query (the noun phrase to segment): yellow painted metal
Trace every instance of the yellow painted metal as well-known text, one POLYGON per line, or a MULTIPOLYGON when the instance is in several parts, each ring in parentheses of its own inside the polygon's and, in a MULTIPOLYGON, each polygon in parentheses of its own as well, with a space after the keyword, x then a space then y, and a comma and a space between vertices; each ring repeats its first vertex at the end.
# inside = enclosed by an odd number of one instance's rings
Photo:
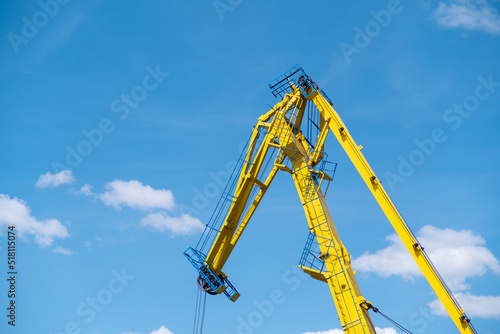
POLYGON ((327 283, 329 275, 327 273, 323 272, 321 272, 318 270, 299 265, 299 268, 303 270, 304 272, 308 274, 313 278, 317 280, 323 281, 323 282, 327 283))
MULTIPOLYGON (((257 179, 267 153, 274 143, 275 136, 269 129, 274 129, 276 110, 282 110, 287 112, 296 106, 297 102, 302 96, 299 90, 295 94, 289 95, 276 105, 267 113, 260 117, 253 131, 244 164, 239 177, 233 201, 221 229, 214 242, 205 262, 218 274, 222 273, 222 268, 227 260, 242 233, 273 179, 279 169, 276 165, 267 176, 265 182, 257 179), (244 217, 242 217, 246 205, 250 197, 254 187, 258 187, 259 191, 255 199, 244 217), (268 131, 260 147, 255 147, 261 126, 268 131), (271 118, 271 123, 267 123, 271 118)), ((277 165, 281 164, 283 157, 276 159, 277 165)))
MULTIPOLYGON (((301 266, 303 270, 314 278, 328 283, 335 303, 344 332, 349 334, 366 333, 376 333, 372 323, 366 305, 372 305, 362 297, 351 267, 350 256, 340 239, 319 186, 323 180, 331 181, 331 177, 312 168, 323 159, 323 148, 327 133, 331 131, 344 149, 396 231, 459 329, 461 333, 474 333, 469 324, 464 312, 456 302, 423 250, 419 243, 406 224, 361 152, 361 146, 356 144, 342 121, 329 102, 319 93, 310 88, 306 99, 300 89, 291 85, 292 93, 288 94, 268 112, 260 117, 253 131, 243 166, 240 172, 232 204, 222 226, 207 256, 205 263, 217 274, 222 274, 223 267, 278 171, 282 170, 291 174, 305 212, 310 230, 316 237, 327 272, 301 266), (321 114, 320 121, 321 130, 314 148, 310 147, 300 129, 306 105, 313 102, 321 114), (266 175, 260 175, 265 160, 271 150, 277 151, 272 170, 266 175), (265 129, 265 136, 257 147, 261 129, 265 129), (248 203, 252 192, 259 190, 252 203, 248 203), (285 158, 289 160, 291 167, 284 164, 285 158), (247 202, 250 206, 245 211, 247 202)), ((231 300, 236 300, 240 294, 236 294, 231 300)))
POLYGON ((324 154, 324 145, 327 135, 329 131, 329 120, 325 121, 321 116, 321 119, 323 124, 321 128, 320 134, 318 137, 314 150, 311 155, 309 159, 308 163, 310 166, 314 166, 318 164, 323 158, 324 154))
MULTIPOLYGON (((315 149, 310 148, 300 130, 300 126, 307 101, 297 89, 294 93, 288 95, 269 112, 260 118, 252 134, 245 161, 236 186, 235 198, 222 227, 205 261, 217 274, 222 273, 222 268, 227 260, 278 170, 284 170, 291 174, 295 184, 307 218, 310 230, 316 235, 328 274, 316 273, 311 268, 308 272, 313 276, 328 283, 331 290, 343 329, 347 334, 376 333, 367 310, 360 305, 364 301, 354 277, 349 256, 338 235, 320 189, 318 179, 331 180, 331 177, 322 172, 318 172, 308 163, 312 157, 321 160, 322 156, 316 151, 323 148, 326 133, 321 134, 315 149), (278 150, 274 165, 264 182, 257 178, 262 168, 263 162, 271 147, 278 150), (250 198, 250 192, 255 186, 260 190, 243 217, 242 214, 245 206, 250 198), (265 127, 267 132, 260 147, 254 147, 261 127, 265 127), (291 168, 282 164, 286 157, 291 163, 291 168)), ((328 130, 324 121, 323 132, 328 130)))
POLYGON ((401 215, 371 168, 361 152, 361 146, 357 145, 339 116, 327 100, 320 93, 314 92, 307 98, 314 103, 324 118, 329 120, 329 126, 331 131, 335 136, 361 176, 407 249, 415 261, 461 333, 474 333, 468 322, 464 312, 460 307, 432 264, 430 260, 422 249, 418 241, 409 228, 401 215))
POLYGON ((342 243, 334 225, 323 195, 319 189, 317 180, 311 171, 312 169, 308 163, 311 150, 302 134, 294 135, 290 126, 282 113, 277 112, 277 137, 282 147, 287 149, 282 150, 288 157, 293 167, 292 177, 295 184, 308 221, 310 231, 316 236, 328 274, 322 277, 311 268, 306 268, 313 278, 326 279, 331 291, 344 332, 349 334, 366 333, 376 333, 367 310, 360 305, 364 300, 359 289, 352 270, 349 254, 342 243))

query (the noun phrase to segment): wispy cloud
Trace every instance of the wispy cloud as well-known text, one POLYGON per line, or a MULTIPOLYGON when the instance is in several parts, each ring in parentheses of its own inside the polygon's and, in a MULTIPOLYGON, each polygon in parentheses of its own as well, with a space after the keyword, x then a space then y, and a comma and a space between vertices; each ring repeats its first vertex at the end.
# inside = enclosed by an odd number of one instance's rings
POLYGON ((79 191, 81 193, 86 196, 90 196, 95 194, 91 191, 92 186, 88 184, 84 184, 79 191))
POLYGON ((55 246, 57 247, 54 247, 53 251, 56 253, 69 256, 70 255, 76 254, 78 252, 59 246, 55 246))
POLYGON ((49 188, 54 188, 62 185, 71 183, 75 181, 71 171, 69 170, 64 170, 58 173, 54 174, 50 172, 41 175, 35 185, 36 187, 41 189, 51 187, 49 188))
POLYGON ((95 237, 91 240, 84 240, 83 242, 88 251, 91 252, 94 250, 94 247, 107 247, 109 246, 114 247, 116 246, 116 242, 114 238, 113 237, 109 237, 103 236, 105 237, 99 236, 93 236, 95 237))
POLYGON ((15 197, 11 199, 9 195, 0 194, 0 226, 4 231, 6 226, 15 226, 16 231, 22 235, 33 235, 37 244, 38 244, 42 247, 46 247, 51 245, 54 239, 58 238, 62 239, 67 238, 69 234, 65 226, 57 219, 48 219, 40 221, 31 215, 31 211, 26 202, 15 197))
POLYGON ((492 34, 500 35, 500 16, 497 10, 484 0, 452 0, 446 3, 440 2, 437 8, 432 12, 431 17, 435 19, 438 23, 440 25, 447 28, 462 28, 468 30, 474 30, 483 31, 492 34))
MULTIPOLYGON (((466 311, 468 316, 472 317, 500 319, 500 296, 490 296, 492 295, 480 296, 474 295, 467 293, 457 293, 455 296, 460 304, 466 311)), ((441 316, 447 317, 448 314, 441 303, 437 298, 428 304, 434 314, 441 316)))
POLYGON ((189 235, 199 231, 203 230, 204 226, 200 220, 191 216, 184 214, 178 217, 171 217, 163 211, 159 213, 153 213, 149 214, 141 220, 141 226, 150 228, 152 230, 162 232, 166 230, 170 232, 173 235, 189 235))
POLYGON ((77 189, 73 187, 69 189, 69 193, 73 195, 78 195, 91 196, 96 197, 97 194, 92 191, 92 186, 89 184, 84 184, 84 185, 79 188, 81 189, 77 189))
POLYGON ((144 185, 140 182, 136 180, 124 181, 118 179, 106 184, 105 189, 107 191, 97 196, 107 205, 112 206, 117 209, 119 209, 123 206, 127 206, 132 208, 141 210, 158 209, 172 210, 175 206, 173 194, 170 190, 160 189, 154 189, 148 185, 144 185))

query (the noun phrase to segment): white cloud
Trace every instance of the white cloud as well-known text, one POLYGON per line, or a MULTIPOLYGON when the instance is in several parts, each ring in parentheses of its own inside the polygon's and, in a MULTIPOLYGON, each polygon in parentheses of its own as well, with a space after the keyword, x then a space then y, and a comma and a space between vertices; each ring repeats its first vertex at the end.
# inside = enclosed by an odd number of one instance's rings
MULTIPOLYGON (((470 286, 465 279, 476 276, 482 276, 489 270, 500 275, 500 267, 499 260, 485 246, 485 239, 469 230, 456 231, 451 229, 441 229, 428 225, 423 227, 417 234, 419 240, 432 261, 451 289, 461 291, 469 289, 470 286)), ((361 272, 373 272, 383 277, 394 275, 408 279, 412 279, 423 275, 397 235, 393 234, 386 238, 391 244, 385 248, 372 253, 365 253, 353 261, 353 268, 361 272)))
POLYGON ((74 182, 75 180, 70 170, 64 170, 58 173, 54 174, 50 172, 41 175, 35 185, 38 188, 48 188, 46 187, 54 188, 64 184, 68 184, 74 182))
MULTIPOLYGON (((173 332, 168 329, 164 326, 162 325, 159 329, 151 331, 149 334, 174 334, 173 332)), ((122 332, 122 334, 141 334, 138 332, 126 331, 128 332, 122 332)))
POLYGON ((494 8, 484 0, 452 0, 447 4, 440 2, 437 9, 435 9, 431 15, 440 25, 449 28, 462 28, 470 30, 480 30, 488 33, 500 35, 500 16, 497 10, 494 8))
POLYGON ((84 184, 79 191, 82 194, 86 196, 96 195, 91 191, 92 186, 88 184, 84 184))
MULTIPOLYGON (((455 297, 459 303, 466 311, 469 317, 490 318, 500 319, 500 296, 478 296, 467 293, 456 293, 455 297)), ((433 313, 437 315, 447 317, 449 316, 442 304, 437 298, 428 304, 428 305, 433 313)))
MULTIPOLYGON (((75 194, 81 193, 89 196, 93 196, 101 200, 107 205, 112 206, 119 210, 123 206, 127 206, 135 209, 146 210, 163 209, 171 212, 177 210, 173 194, 171 190, 161 189, 155 189, 136 180, 127 181, 116 179, 105 185, 106 191, 100 194, 92 193, 90 184, 86 184, 78 191, 74 191, 75 194)), ((154 231, 164 232, 169 231, 173 236, 180 235, 189 235, 195 233, 196 231, 203 230, 204 226, 200 220, 187 214, 182 214, 179 216, 172 216, 163 211, 157 211, 150 213, 140 220, 140 225, 154 231)), ((84 241, 87 248, 90 252, 93 247, 92 241, 84 241)))
POLYGON ((166 328, 162 325, 158 330, 154 330, 149 334, 172 334, 174 333, 170 331, 170 330, 166 328))
MULTIPOLYGON (((344 331, 340 329, 331 329, 327 331, 307 332, 302 333, 304 334, 344 334, 344 331)), ((375 327, 377 334, 397 334, 396 330, 393 328, 383 328, 375 327)))
POLYGON ((69 236, 67 229, 56 219, 47 219, 39 222, 35 217, 31 216, 30 210, 25 201, 15 198, 11 199, 8 195, 0 194, 0 226, 3 232, 7 226, 14 225, 18 233, 22 235, 30 234, 34 236, 36 242, 42 247, 50 246, 55 238, 59 238, 63 239, 69 236))
POLYGON ((59 246, 57 246, 52 250, 56 253, 64 255, 71 255, 76 254, 76 252, 72 250, 59 246))
POLYGON ((171 217, 163 212, 158 213, 153 213, 149 214, 141 220, 141 226, 145 227, 149 227, 150 229, 162 232, 166 230, 170 231, 174 235, 188 235, 193 233, 204 228, 204 226, 200 220, 189 215, 183 214, 179 217, 171 217))
POLYGON ((94 250, 94 247, 110 247, 108 246, 114 247, 116 246, 116 242, 114 238, 110 237, 108 237, 94 236, 93 240, 84 240, 83 242, 88 251, 91 252, 94 250))
POLYGON ((125 181, 121 180, 115 180, 105 185, 106 191, 104 193, 97 195, 105 204, 120 209, 122 205, 141 210, 145 210, 159 208, 161 209, 172 210, 175 206, 173 194, 170 190, 160 189, 154 189, 148 185, 144 185, 140 182, 136 180, 125 181))
POLYGON ((397 331, 393 328, 381 328, 375 327, 377 334, 397 334, 397 331))
POLYGON ((96 196, 96 194, 92 192, 92 186, 89 184, 84 184, 80 189, 70 188, 69 191, 71 194, 76 195, 92 196, 96 196))
POLYGON ((374 253, 367 252, 353 260, 353 269, 354 269, 360 272, 374 272, 383 277, 387 277, 392 275, 401 276, 405 279, 412 279, 417 276, 421 275, 420 270, 413 260, 400 239, 395 233, 385 237, 391 244, 387 247, 374 253))

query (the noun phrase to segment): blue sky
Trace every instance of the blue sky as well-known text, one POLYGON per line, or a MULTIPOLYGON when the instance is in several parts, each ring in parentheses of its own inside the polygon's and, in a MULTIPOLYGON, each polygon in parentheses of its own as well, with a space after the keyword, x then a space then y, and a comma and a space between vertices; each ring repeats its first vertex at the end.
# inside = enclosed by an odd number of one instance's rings
MULTIPOLYGON (((0 64, 0 252, 2 275, 7 278, 8 226, 16 225, 16 327, 7 325, 8 284, 5 278, 0 285, 1 333, 183 334, 191 332, 196 294, 195 271, 181 253, 196 244, 222 190, 225 178, 258 117, 278 102, 269 91, 266 83, 299 63, 333 101, 339 114, 392 198, 467 311, 479 333, 496 333, 500 327, 499 139, 500 73, 500 2, 481 0, 333 2, 219 0, 187 1, 2 1, 0 64)), ((205 333, 295 333, 336 334, 340 325, 328 287, 303 275, 296 267, 307 236, 307 224, 290 176, 279 173, 224 270, 242 295, 235 304, 220 296, 207 298, 205 333)), ((340 146, 329 137, 329 158, 339 164, 326 200, 344 244, 350 252, 363 296, 414 333, 456 333, 453 322, 441 311, 432 290, 405 255, 391 227, 340 146)), ((380 333, 396 333, 381 317, 371 315, 380 333)))

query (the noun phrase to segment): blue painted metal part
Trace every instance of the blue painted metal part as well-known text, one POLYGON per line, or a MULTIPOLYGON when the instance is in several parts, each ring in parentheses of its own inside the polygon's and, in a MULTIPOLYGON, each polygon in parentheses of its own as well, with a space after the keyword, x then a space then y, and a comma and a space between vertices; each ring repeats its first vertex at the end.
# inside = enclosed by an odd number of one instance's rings
POLYGON ((289 93, 293 90, 290 86, 290 81, 294 84, 299 87, 303 95, 307 98, 311 93, 315 91, 314 88, 308 95, 299 83, 299 78, 304 78, 311 88, 313 85, 311 79, 306 75, 304 71, 299 65, 296 65, 288 71, 274 80, 268 83, 273 95, 276 97, 281 96, 279 97, 283 98, 285 94, 289 93))
POLYGON ((299 266, 310 268, 322 273, 327 273, 325 266, 325 262, 320 258, 321 252, 319 251, 319 247, 317 243, 315 234, 309 233, 304 249, 299 262, 299 266))
POLYGON ((317 92, 321 94, 329 103, 333 105, 331 101, 328 97, 305 72, 298 64, 293 66, 290 70, 279 76, 274 80, 268 83, 270 89, 273 95, 274 96, 283 98, 285 94, 292 92, 292 89, 290 83, 292 83, 299 88, 302 93, 307 99, 312 93, 317 92), (306 91, 309 87, 312 88, 308 94, 306 91))
POLYGON ((234 302, 239 296, 238 292, 230 282, 224 275, 218 275, 205 264, 206 255, 199 251, 190 247, 183 253, 186 257, 195 268, 203 279, 210 287, 214 293, 218 291, 224 294, 228 298, 234 302))

